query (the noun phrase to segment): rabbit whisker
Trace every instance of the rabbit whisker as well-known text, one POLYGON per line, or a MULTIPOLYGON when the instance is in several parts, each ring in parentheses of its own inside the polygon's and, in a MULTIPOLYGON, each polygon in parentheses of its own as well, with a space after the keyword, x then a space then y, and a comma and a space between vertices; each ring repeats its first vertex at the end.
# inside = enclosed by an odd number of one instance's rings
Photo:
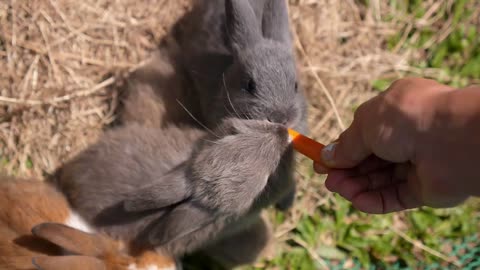
MULTIPOLYGON (((251 119, 253 119, 248 113, 241 110, 237 110, 236 113, 237 117, 241 119, 253 120, 251 119)), ((224 107, 229 114, 229 116, 233 117, 235 116, 227 106, 227 105, 224 104, 224 107)))
POLYGON ((178 104, 185 110, 190 117, 194 120, 206 130, 216 137, 220 139, 221 138, 210 129, 200 121, 196 118, 193 115, 177 98, 176 100, 178 104))
MULTIPOLYGON (((224 107, 226 111, 227 112, 229 117, 235 117, 235 116, 232 112, 227 106, 227 105, 224 104, 224 107)), ((241 117, 239 116, 237 115, 237 117, 241 117)))
POLYGON ((226 91, 228 102, 229 100, 230 105, 234 111, 238 118, 241 118, 237 111, 236 110, 230 98, 229 92, 226 84, 225 77, 225 73, 222 73, 222 77, 224 88, 225 93, 226 91))
POLYGON ((219 145, 219 143, 218 142, 206 139, 202 139, 203 141, 208 142, 210 143, 219 145))

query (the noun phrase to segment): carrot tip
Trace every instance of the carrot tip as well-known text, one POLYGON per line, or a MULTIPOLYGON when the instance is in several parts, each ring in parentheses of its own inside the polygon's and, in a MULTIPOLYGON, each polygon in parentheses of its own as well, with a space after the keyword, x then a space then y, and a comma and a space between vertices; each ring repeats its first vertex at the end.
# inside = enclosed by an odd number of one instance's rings
POLYGON ((296 137, 300 135, 300 133, 290 128, 288 128, 288 132, 290 136, 290 137, 292 140, 296 137))
POLYGON ((323 165, 321 158, 321 151, 326 146, 294 130, 289 128, 288 131, 291 142, 295 150, 316 162, 323 165))

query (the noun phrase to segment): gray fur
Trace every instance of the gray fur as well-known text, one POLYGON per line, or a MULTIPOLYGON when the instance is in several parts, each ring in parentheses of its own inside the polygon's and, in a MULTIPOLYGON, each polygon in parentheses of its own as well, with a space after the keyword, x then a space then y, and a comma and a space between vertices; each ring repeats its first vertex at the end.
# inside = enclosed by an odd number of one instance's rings
MULTIPOLYGON (((290 30, 286 0, 197 0, 192 11, 177 28, 177 40, 183 57, 181 61, 199 99, 202 122, 213 128, 223 118, 232 116, 242 118, 266 120, 292 127, 301 132, 307 132, 306 118, 307 114, 305 97, 298 80, 290 30), (256 91, 250 94, 247 90, 250 79, 254 82, 256 91)), ((289 184, 283 189, 290 189, 286 197, 277 202, 277 207, 282 210, 288 209, 293 203, 295 195, 295 184, 293 180, 293 157, 286 155, 275 177, 288 178, 289 180, 277 180, 289 184)))
POLYGON ((278 200, 283 195, 285 183, 270 182, 269 178, 276 170, 284 153, 289 149, 286 128, 280 125, 256 120, 227 119, 210 134, 200 129, 167 127, 162 130, 135 125, 118 128, 108 132, 96 143, 69 162, 56 174, 55 183, 67 197, 73 209, 102 231, 114 237, 158 247, 176 255, 195 250, 231 231, 237 231, 263 208, 278 200), (273 194, 272 190, 280 191, 273 194))
POLYGON ((52 179, 59 188, 67 197, 73 209, 91 223, 109 232, 112 237, 127 237, 131 239, 135 232, 143 230, 148 223, 164 215, 166 211, 149 211, 134 213, 128 213, 123 207, 123 201, 133 193, 141 191, 145 187, 159 180, 163 185, 163 195, 157 190, 156 195, 173 200, 162 203, 171 205, 188 196, 188 187, 185 182, 177 181, 179 179, 184 181, 185 177, 181 176, 182 172, 173 170, 189 159, 193 149, 191 145, 205 135, 204 131, 192 128, 178 128, 173 126, 167 127, 163 130, 142 126, 135 123, 127 126, 116 128, 106 132, 101 139, 61 167, 52 179))
POLYGON ((191 126, 195 127, 199 125, 189 114, 197 116, 199 112, 198 98, 195 91, 191 91, 191 84, 182 72, 181 65, 176 60, 180 54, 174 41, 171 38, 164 40, 165 46, 154 53, 148 63, 129 75, 121 85, 118 90, 121 94, 119 99, 120 103, 116 110, 116 120, 114 125, 122 125, 134 123, 149 127, 162 128, 170 125, 183 126, 191 126))
POLYGON ((298 79, 289 26, 287 6, 285 0, 197 0, 192 12, 178 28, 177 39, 182 52, 184 65, 188 76, 192 78, 202 106, 202 117, 211 126, 216 126, 223 117, 230 116, 271 121, 300 129, 305 129, 306 110, 305 99, 301 89, 295 89, 298 79), (251 78, 256 85, 256 91, 253 95, 245 91, 251 78))
POLYGON ((229 0, 225 1, 226 27, 227 35, 229 39, 230 45, 235 53, 240 54, 242 50, 245 50, 253 47, 262 41, 262 37, 261 29, 258 27, 258 23, 256 15, 254 11, 247 1, 239 2, 241 1, 232 1, 229 0), (248 23, 253 22, 255 23, 248 23))
POLYGON ((218 262, 227 269, 235 269, 235 267, 246 264, 252 264, 258 261, 259 258, 272 251, 273 247, 271 239, 273 239, 272 229, 269 223, 268 218, 263 215, 249 221, 247 225, 242 227, 242 231, 232 232, 227 236, 203 248, 204 253, 218 262))
MULTIPOLYGON (((233 236, 241 237, 258 217, 260 209, 276 203, 278 208, 285 209, 292 204, 295 193, 295 184, 293 180, 293 150, 286 147, 284 126, 255 121, 226 122, 221 120, 230 117, 268 120, 306 132, 306 106, 302 90, 294 91, 297 77, 289 30, 285 0, 250 0, 251 8, 246 0, 197 0, 189 22, 180 27, 177 36, 181 60, 170 68, 153 65, 145 77, 139 76, 129 87, 135 90, 128 98, 121 119, 127 126, 108 132, 101 140, 64 166, 57 175, 57 184, 66 194, 74 208, 89 221, 112 236, 157 245, 174 254, 189 252, 209 244, 221 246, 233 236), (192 121, 173 100, 189 101, 188 95, 198 97, 199 107, 185 104, 201 122, 207 124, 220 138, 196 128, 185 128, 192 121), (243 90, 250 77, 256 81, 257 90, 254 95, 243 90), (184 79, 176 73, 182 69, 193 84, 193 91, 177 89, 187 87, 184 79), (176 128, 169 125, 182 122, 185 127, 176 128), (148 96, 155 96, 154 102, 147 102, 148 96), (225 1, 232 5, 227 13, 225 1), (128 125, 134 121, 142 125, 128 125), (164 128, 159 130, 145 126, 164 128), (228 28, 226 14, 231 14, 228 19, 228 28)), ((251 257, 257 255, 258 248, 252 251, 251 257)))
MULTIPOLYGON (((270 0, 264 4, 266 12, 263 14, 262 27, 263 33, 266 38, 280 42, 288 46, 292 46, 291 33, 290 35, 289 27, 288 12, 287 1, 281 0, 270 0)), ((256 3, 258 1, 252 0, 256 3)))

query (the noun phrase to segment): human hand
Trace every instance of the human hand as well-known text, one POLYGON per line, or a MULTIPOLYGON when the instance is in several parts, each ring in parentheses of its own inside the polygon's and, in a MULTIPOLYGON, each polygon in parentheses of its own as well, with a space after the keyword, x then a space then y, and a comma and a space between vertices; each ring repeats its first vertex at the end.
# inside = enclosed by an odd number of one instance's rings
POLYGON ((338 193, 351 202, 359 210, 370 213, 386 213, 424 206, 441 207, 454 206, 470 196, 480 194, 480 175, 477 168, 480 157, 480 89, 467 89, 455 91, 451 88, 431 80, 416 78, 400 79, 383 93, 361 105, 356 111, 353 122, 349 128, 341 134, 337 141, 326 147, 322 153, 323 162, 331 169, 327 169, 315 163, 316 172, 329 174, 326 181, 326 187, 330 190, 338 193))

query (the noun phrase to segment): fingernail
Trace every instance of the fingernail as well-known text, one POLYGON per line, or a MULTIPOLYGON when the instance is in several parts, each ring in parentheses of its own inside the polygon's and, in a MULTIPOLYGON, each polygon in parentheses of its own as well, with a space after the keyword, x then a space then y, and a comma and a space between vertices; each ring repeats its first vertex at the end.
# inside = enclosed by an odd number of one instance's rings
POLYGON ((335 150, 338 143, 334 142, 327 145, 327 146, 323 148, 321 153, 322 159, 327 166, 334 166, 335 164, 334 160, 335 150))

